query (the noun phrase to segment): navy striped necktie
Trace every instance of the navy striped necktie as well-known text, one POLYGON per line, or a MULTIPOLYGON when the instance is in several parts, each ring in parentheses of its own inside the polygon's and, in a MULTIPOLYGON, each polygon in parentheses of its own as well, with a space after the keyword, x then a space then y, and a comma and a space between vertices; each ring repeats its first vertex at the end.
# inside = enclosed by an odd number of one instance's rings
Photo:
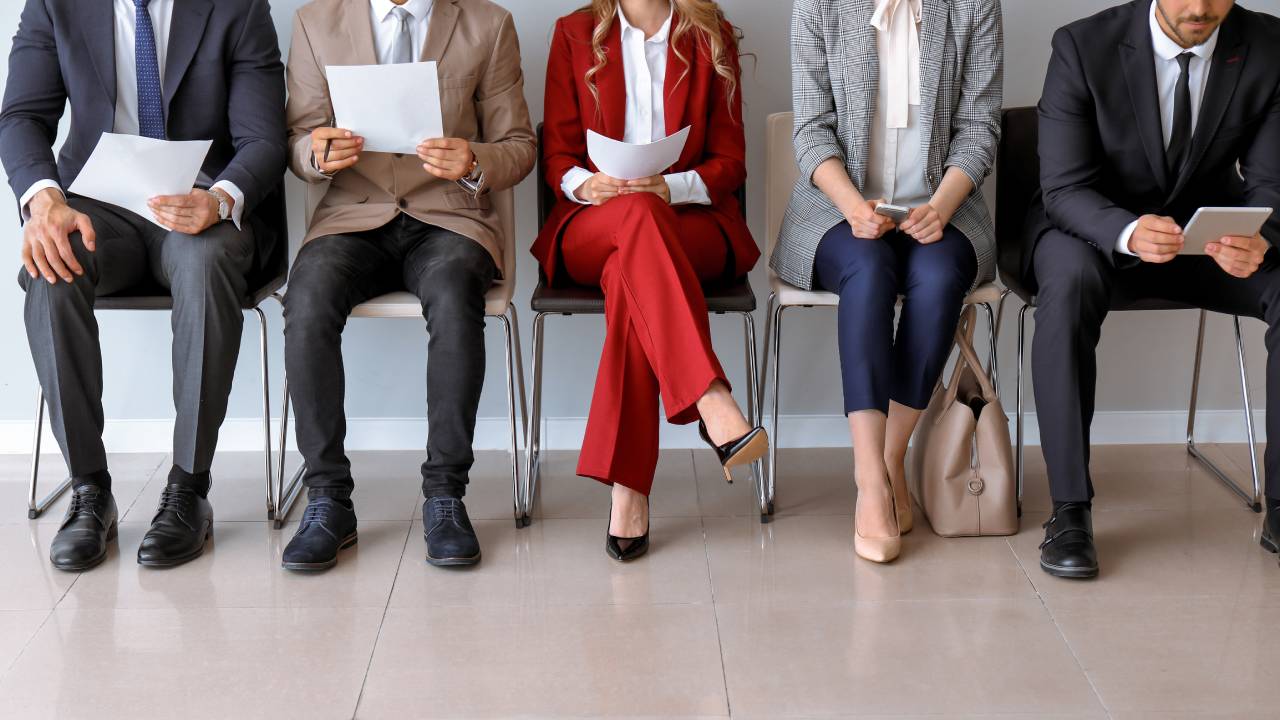
POLYGON ((158 139, 165 139, 165 129, 163 103, 155 35, 148 7, 150 0, 134 0, 135 8, 135 59, 139 130, 140 136, 158 139))

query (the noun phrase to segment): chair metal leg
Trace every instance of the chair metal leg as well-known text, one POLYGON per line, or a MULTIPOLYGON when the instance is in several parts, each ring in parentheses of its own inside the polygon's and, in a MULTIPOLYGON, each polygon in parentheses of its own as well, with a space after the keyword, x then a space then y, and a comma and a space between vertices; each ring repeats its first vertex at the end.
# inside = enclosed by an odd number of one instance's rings
MULTIPOLYGON (((515 305, 511 304, 508 309, 513 336, 514 348, 515 369, 520 407, 520 440, 527 441, 529 424, 528 413, 528 405, 522 353, 523 346, 521 342, 518 315, 515 305)), ((527 525, 526 518, 529 513, 530 500, 525 494, 526 489, 522 483, 520 488, 521 526, 527 525)))
POLYGON ((68 475, 45 497, 37 502, 38 480, 45 405, 45 397, 42 388, 37 393, 37 407, 34 431, 31 472, 28 503, 28 519, 35 519, 39 517, 71 487, 71 479, 68 475))
POLYGON ((542 419, 542 374, 545 313, 535 313, 533 324, 532 365, 531 371, 532 393, 526 445, 526 469, 524 479, 524 526, 530 526, 533 507, 537 493, 540 471, 542 419))
POLYGON ((989 331, 989 340, 988 375, 991 380, 993 386, 998 390, 999 386, 998 379, 997 326, 996 315, 992 307, 989 303, 983 303, 982 307, 984 308, 988 323, 989 331))
POLYGON ((1199 321, 1187 430, 1187 449, 1190 455, 1203 465, 1226 487, 1240 498, 1255 513, 1262 513, 1262 489, 1256 449, 1256 442, 1248 380, 1243 339, 1239 316, 1234 316, 1234 327, 1246 425, 1249 443, 1253 489, 1252 496, 1238 485, 1229 475, 1200 451, 1195 442, 1194 434, 1207 316, 1207 311, 1201 310, 1199 321))
MULTIPOLYGON (((759 422, 760 388, 758 382, 758 353, 754 318, 752 313, 742 313, 744 325, 745 355, 747 386, 747 416, 749 425, 755 427, 759 422)), ((768 505, 762 459, 751 464, 751 472, 762 516, 768 515, 768 505)))
POLYGON ((273 493, 273 466, 271 428, 271 415, 269 397, 268 340, 266 317, 260 307, 252 308, 259 319, 260 343, 260 365, 262 396, 264 448, 265 482, 265 495, 266 509, 268 520, 274 519, 275 507, 273 493))
POLYGON ((280 451, 276 476, 274 527, 279 530, 287 521, 289 514, 301 493, 303 485, 302 479, 306 469, 305 461, 301 463, 286 486, 284 481, 287 451, 287 433, 290 404, 290 399, 287 373, 283 382, 283 397, 281 422, 279 440, 280 451))
POLYGON ((779 411, 781 348, 781 320, 785 307, 771 294, 769 304, 771 310, 772 344, 766 351, 766 363, 772 358, 772 374, 770 379, 772 402, 769 432, 770 440, 766 478, 766 490, 763 507, 762 522, 770 522, 775 511, 777 460, 780 438, 778 430, 779 420, 779 411))
POLYGON ((1019 313, 1017 348, 1017 383, 1016 406, 1016 454, 1015 458, 1018 516, 1022 517, 1022 506, 1024 486, 1024 456, 1025 446, 1024 427, 1025 405, 1025 388, 1024 377, 1026 322, 1026 314, 1033 307, 1028 304, 1024 304, 1019 313))
POLYGON ((513 334, 510 318, 505 314, 496 317, 502 324, 504 335, 506 381, 510 443, 510 455, 512 467, 513 515, 516 527, 520 528, 524 526, 524 506, 520 475, 517 432, 516 405, 515 354, 513 350, 513 334))

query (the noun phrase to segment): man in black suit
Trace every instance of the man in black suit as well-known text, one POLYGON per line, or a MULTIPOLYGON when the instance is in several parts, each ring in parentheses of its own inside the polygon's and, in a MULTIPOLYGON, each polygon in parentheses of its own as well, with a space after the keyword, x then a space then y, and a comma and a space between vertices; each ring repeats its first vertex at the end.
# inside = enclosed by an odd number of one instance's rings
MULTIPOLYGON (((1089 440, 1096 381, 1095 350, 1112 297, 1167 299, 1219 312, 1260 318, 1267 322, 1268 435, 1280 437, 1280 371, 1280 227, 1278 214, 1255 237, 1224 237, 1208 246, 1208 255, 1181 255, 1183 226, 1201 206, 1259 206, 1280 209, 1280 19, 1235 6, 1234 0, 1136 0, 1058 29, 1039 110, 1042 193, 1030 216, 1030 281, 1039 288, 1032 364, 1040 431, 1054 503, 1040 562, 1048 574, 1064 577, 1096 577, 1098 562, 1092 536, 1089 440)), ((1267 509, 1262 545, 1274 553, 1280 532, 1280 442, 1266 449, 1267 509)))
POLYGON ((157 284, 172 293, 174 399, 177 412, 171 470, 151 525, 138 550, 138 563, 155 566, 177 565, 200 555, 212 530, 209 469, 226 408, 240 342, 248 277, 278 239, 266 218, 279 211, 277 189, 286 165, 283 67, 267 0, 27 0, 12 46, 8 79, 0 116, 0 155, 25 222, 19 282, 26 291, 25 324, 37 374, 48 400, 52 427, 72 476, 74 496, 49 554, 55 568, 83 571, 102 561, 115 534, 117 515, 103 442, 102 363, 93 309, 97 297, 157 284), (108 204, 65 194, 101 137, 107 131, 164 140, 212 140, 199 180, 189 193, 152 199, 150 219, 108 204), (68 101, 72 110, 69 134, 55 162, 52 146, 68 101))

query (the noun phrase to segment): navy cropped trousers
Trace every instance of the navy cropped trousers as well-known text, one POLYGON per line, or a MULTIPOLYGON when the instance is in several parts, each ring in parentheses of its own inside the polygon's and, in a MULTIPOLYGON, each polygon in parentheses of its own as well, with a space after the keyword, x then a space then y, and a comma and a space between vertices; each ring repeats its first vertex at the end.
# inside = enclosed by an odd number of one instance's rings
POLYGON ((948 225, 941 240, 925 246, 895 229, 876 241, 854 237, 848 223, 842 223, 829 230, 819 243, 815 259, 815 281, 819 288, 839 295, 838 330, 845 413, 875 409, 887 414, 890 400, 915 409, 924 409, 949 356, 964 299, 973 284, 978 266, 973 246, 964 234, 948 225), (901 316, 895 337, 894 318, 899 296, 903 298, 901 316))

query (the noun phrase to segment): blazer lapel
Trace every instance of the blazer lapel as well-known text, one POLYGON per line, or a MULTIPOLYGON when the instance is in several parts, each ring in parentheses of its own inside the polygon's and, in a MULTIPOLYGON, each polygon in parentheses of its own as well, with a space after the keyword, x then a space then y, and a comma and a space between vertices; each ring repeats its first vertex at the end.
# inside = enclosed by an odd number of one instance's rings
POLYGON ((109 2, 93 2, 84 4, 79 10, 83 15, 80 31, 98 77, 109 100, 109 104, 114 108, 117 96, 115 59, 114 12, 113 4, 109 2))
POLYGON ((920 123, 922 148, 926 154, 926 161, 929 167, 933 166, 928 157, 928 152, 932 145, 932 131, 942 64, 942 55, 945 49, 945 41, 949 20, 949 0, 922 0, 922 20, 919 34, 920 42, 920 123))
MULTIPOLYGON (((603 122, 604 135, 613 139, 622 140, 625 134, 626 100, 625 74, 621 42, 621 28, 615 19, 605 45, 606 63, 599 73, 594 77, 599 95, 599 112, 590 121, 598 119, 603 122)), ((589 67, 594 65, 594 57, 588 52, 589 67)))
POLYGON ((421 61, 441 60, 457 22, 459 11, 456 5, 456 0, 436 0, 429 23, 428 35, 424 44, 421 61))
POLYGON ((1120 61, 1138 125, 1140 136, 1155 178, 1162 189, 1168 188, 1170 183, 1168 176, 1154 60, 1154 51, 1151 38, 1148 16, 1145 10, 1133 9, 1134 16, 1130 34, 1119 47, 1120 61))
POLYGON ((1176 197, 1191 176, 1214 138, 1232 99, 1247 59, 1248 46, 1240 35, 1235 19, 1239 16, 1233 12, 1223 24, 1215 50, 1188 158, 1169 196, 1170 201, 1176 197))
POLYGON ((212 7, 210 0, 175 0, 168 43, 168 50, 164 78, 164 99, 166 111, 199 47, 212 7))
POLYGON ((371 13, 367 2, 353 2, 349 1, 342 4, 344 17, 342 23, 346 27, 350 49, 350 55, 355 65, 374 65, 378 64, 371 20, 371 13))
MULTIPOLYGON (((664 84, 664 122, 666 134, 671 135, 684 128, 682 123, 689 99, 693 77, 693 69, 697 64, 697 50, 691 37, 687 35, 680 40, 678 49, 675 42, 669 42, 668 54, 664 84), (677 54, 677 50, 684 56, 685 62, 681 61, 677 54)), ((678 15, 671 20, 673 30, 679 20, 678 15)))

